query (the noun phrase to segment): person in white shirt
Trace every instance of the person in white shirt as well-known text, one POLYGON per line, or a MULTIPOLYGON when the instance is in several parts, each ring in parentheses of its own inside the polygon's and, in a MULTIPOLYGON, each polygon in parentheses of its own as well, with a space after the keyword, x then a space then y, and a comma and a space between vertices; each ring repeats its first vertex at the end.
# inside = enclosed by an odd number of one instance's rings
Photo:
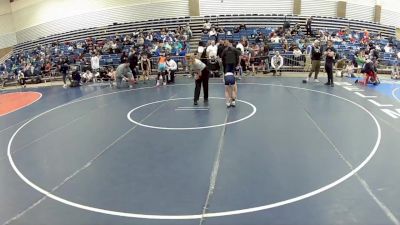
POLYGON ((348 77, 356 77, 354 76, 355 68, 352 61, 350 59, 347 63, 344 73, 348 74, 345 76, 348 77))
POLYGON ((219 46, 215 45, 215 41, 211 41, 211 45, 208 46, 206 50, 207 55, 208 59, 211 59, 212 57, 216 57, 218 52, 218 47, 219 46))
POLYGON ((218 35, 215 28, 213 26, 209 32, 209 36, 210 40, 212 38, 215 40, 217 40, 217 35, 218 35))
POLYGON ((237 49, 240 49, 242 55, 243 53, 244 55, 244 47, 242 43, 244 41, 240 41, 236 46, 237 49))
POLYGON ((274 37, 271 37, 271 42, 274 43, 280 43, 281 39, 276 33, 272 36, 274 37))
POLYGON ((99 71, 100 65, 99 67, 100 56, 97 54, 96 54, 92 56, 91 59, 91 63, 92 71, 95 72, 96 70, 96 73, 98 69, 99 71))
POLYGON ((393 49, 391 45, 390 44, 389 42, 384 48, 386 54, 387 53, 393 53, 393 49))
POLYGON ((89 82, 93 79, 93 75, 89 70, 85 70, 87 71, 81 75, 83 76, 80 76, 84 79, 82 81, 85 83, 89 82))
POLYGON ((203 86, 204 100, 205 103, 208 102, 208 89, 209 77, 210 73, 206 65, 192 54, 188 54, 187 56, 186 54, 186 59, 189 64, 192 71, 194 72, 195 76, 195 83, 196 85, 194 95, 194 105, 198 105, 198 101, 200 96, 201 86, 203 86))
POLYGON ((175 72, 177 69, 177 63, 169 56, 167 56, 167 60, 166 65, 168 76, 167 83, 175 83, 175 72))
POLYGON ((206 32, 210 31, 212 25, 211 24, 207 19, 206 21, 203 25, 202 33, 203 32, 204 33, 208 33, 206 32))
POLYGON ((273 75, 274 77, 279 70, 279 76, 283 75, 282 74, 281 67, 282 69, 284 59, 283 58, 280 54, 279 51, 276 51, 274 56, 272 57, 271 61, 271 65, 273 69, 273 75))
POLYGON ((302 56, 302 54, 301 50, 297 47, 296 47, 293 52, 295 58, 300 58, 298 57, 302 56))
MULTIPOLYGON (((93 74, 95 74, 96 78, 99 74, 98 72, 100 68, 99 61, 100 63, 100 57, 97 52, 92 58, 91 56, 91 65, 93 74)), ((94 82, 96 82, 96 79, 93 79, 94 82)))

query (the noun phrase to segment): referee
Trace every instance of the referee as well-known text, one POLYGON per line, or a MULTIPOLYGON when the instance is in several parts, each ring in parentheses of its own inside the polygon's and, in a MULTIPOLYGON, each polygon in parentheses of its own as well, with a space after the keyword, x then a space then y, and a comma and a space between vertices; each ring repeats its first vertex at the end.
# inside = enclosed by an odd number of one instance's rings
POLYGON ((198 59, 192 54, 188 54, 187 56, 186 54, 186 59, 189 63, 191 69, 195 74, 195 82, 194 101, 194 105, 198 105, 198 101, 200 96, 201 88, 202 85, 203 87, 204 98, 204 102, 208 102, 208 93, 209 75, 210 73, 206 66, 202 61, 198 59))

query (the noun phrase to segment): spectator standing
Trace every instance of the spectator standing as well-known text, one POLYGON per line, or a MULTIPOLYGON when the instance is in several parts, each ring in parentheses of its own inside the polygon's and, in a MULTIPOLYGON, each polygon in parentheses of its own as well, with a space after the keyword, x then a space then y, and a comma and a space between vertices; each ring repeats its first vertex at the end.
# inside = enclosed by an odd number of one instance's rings
POLYGON ((139 61, 138 57, 134 48, 132 48, 130 53, 127 59, 128 63, 129 61, 129 66, 133 75, 134 79, 134 83, 137 83, 138 71, 138 61, 139 61))
POLYGON ((66 80, 67 76, 67 71, 68 73, 69 68, 68 64, 65 62, 61 65, 60 72, 61 73, 64 85, 62 86, 65 88, 67 88, 66 80))
POLYGON ((92 73, 94 73, 98 72, 98 71, 100 67, 99 62, 100 64, 100 55, 99 57, 98 53, 94 54, 91 58, 91 63, 92 73))
POLYGON ((305 25, 306 29, 306 35, 311 36, 312 36, 312 17, 309 17, 307 20, 305 25))
POLYGON ((322 53, 322 51, 320 48, 320 42, 317 40, 315 40, 313 45, 311 48, 310 54, 312 63, 310 72, 308 76, 305 81, 306 82, 308 82, 312 75, 312 73, 315 73, 314 80, 314 82, 319 83, 318 76, 320 69, 322 53))

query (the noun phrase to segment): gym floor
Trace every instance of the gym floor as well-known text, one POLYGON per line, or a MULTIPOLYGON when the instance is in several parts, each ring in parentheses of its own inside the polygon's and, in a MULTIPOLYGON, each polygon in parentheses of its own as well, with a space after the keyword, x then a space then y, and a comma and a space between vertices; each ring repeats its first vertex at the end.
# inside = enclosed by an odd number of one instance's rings
POLYGON ((4 111, 0 117, 0 224, 25 225, 51 225, 168 224, 241 225, 264 224, 363 224, 400 224, 400 83, 385 80, 378 86, 356 86, 351 79, 336 79, 335 88, 315 83, 302 83, 300 78, 271 77, 267 78, 246 78, 240 81, 237 108, 225 108, 224 87, 220 79, 210 79, 210 98, 207 104, 201 99, 198 106, 193 106, 194 81, 186 78, 178 79, 175 85, 157 87, 141 84, 132 89, 115 89, 99 84, 74 88, 51 87, 30 89, 0 95, 0 106, 4 111), (15 104, 15 94, 27 94, 32 101, 15 104))

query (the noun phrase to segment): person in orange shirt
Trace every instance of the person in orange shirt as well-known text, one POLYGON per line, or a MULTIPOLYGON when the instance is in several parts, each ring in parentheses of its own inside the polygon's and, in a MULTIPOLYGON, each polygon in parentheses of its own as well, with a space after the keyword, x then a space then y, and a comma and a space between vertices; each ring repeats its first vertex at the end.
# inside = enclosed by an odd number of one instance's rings
POLYGON ((162 79, 162 84, 165 85, 166 85, 166 58, 165 53, 161 53, 159 58, 158 69, 157 82, 156 86, 160 86, 161 84, 160 79, 162 79))

